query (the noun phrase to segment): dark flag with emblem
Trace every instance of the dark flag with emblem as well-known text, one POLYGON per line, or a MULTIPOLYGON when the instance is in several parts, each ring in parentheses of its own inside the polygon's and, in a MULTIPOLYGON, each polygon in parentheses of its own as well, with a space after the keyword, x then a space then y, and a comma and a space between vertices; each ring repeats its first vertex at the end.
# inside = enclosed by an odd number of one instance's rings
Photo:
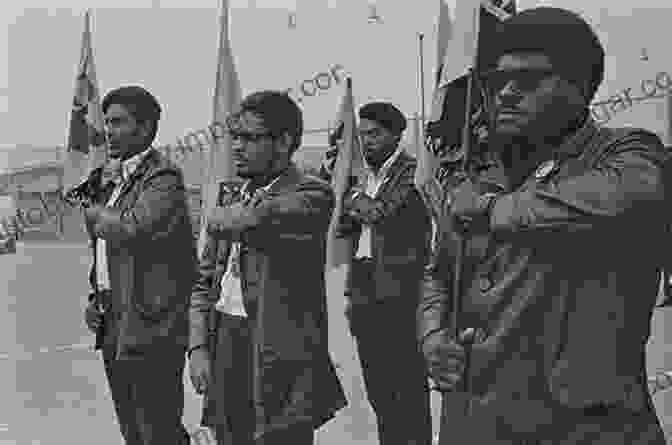
MULTIPOLYGON (((515 0, 460 0, 456 2, 455 17, 451 32, 452 36, 447 46, 439 84, 434 94, 430 119, 426 127, 425 138, 426 149, 431 151, 434 158, 443 165, 441 169, 436 169, 434 185, 440 176, 446 177, 446 181, 433 188, 440 193, 433 196, 432 211, 435 215, 440 213, 450 195, 449 185, 450 179, 458 177, 467 165, 463 160, 470 160, 474 151, 470 147, 485 146, 488 128, 487 97, 481 85, 478 74, 492 67, 496 62, 495 57, 496 43, 495 38, 498 25, 515 13, 515 0), (463 141, 463 133, 466 128, 466 135, 469 141, 463 141), (447 169, 449 174, 443 174, 442 169, 447 169)), ((438 442, 442 445, 454 442, 456 438, 467 437, 475 426, 470 420, 469 364, 466 363, 464 373, 465 386, 459 391, 443 395, 442 400, 440 432, 438 442)), ((450 315, 455 336, 462 334, 459 328, 460 310, 460 276, 463 271, 461 259, 466 245, 462 241, 456 253, 452 279, 453 289, 453 309, 450 315)), ((435 254, 440 243, 441 230, 434 229, 432 236, 432 247, 435 254)), ((470 353, 466 351, 468 363, 470 353)))
POLYGON ((89 175, 90 171, 104 163, 107 158, 106 142, 103 123, 103 116, 93 57, 91 33, 90 28, 90 13, 88 10, 85 14, 85 23, 82 38, 81 52, 75 81, 66 155, 66 161, 64 167, 63 187, 65 191, 78 184, 89 175))
POLYGON ((495 34, 497 26, 516 12, 515 0, 467 0, 456 3, 455 19, 451 41, 447 45, 438 87, 434 95, 430 120, 427 130, 427 136, 436 142, 428 146, 433 150, 440 161, 449 162, 459 160, 462 155, 460 148, 466 112, 465 108, 467 96, 468 78, 469 70, 473 68, 475 73, 471 98, 471 114, 473 133, 477 140, 484 140, 487 135, 486 95, 477 75, 494 66, 495 34))
MULTIPOLYGON (((496 62, 493 55, 496 26, 516 12, 515 0, 462 0, 456 4, 452 23, 449 10, 445 0, 439 0, 439 10, 436 83, 430 118, 425 131, 425 152, 419 153, 415 182, 436 219, 446 197, 443 180, 451 176, 462 157, 462 136, 465 120, 469 71, 473 68, 476 74, 485 70, 496 62)), ((471 107, 471 125, 475 139, 479 142, 486 141, 488 124, 485 102, 486 97, 476 75, 472 84, 471 107)), ((432 244, 436 243, 437 227, 435 222, 433 229, 432 244)))

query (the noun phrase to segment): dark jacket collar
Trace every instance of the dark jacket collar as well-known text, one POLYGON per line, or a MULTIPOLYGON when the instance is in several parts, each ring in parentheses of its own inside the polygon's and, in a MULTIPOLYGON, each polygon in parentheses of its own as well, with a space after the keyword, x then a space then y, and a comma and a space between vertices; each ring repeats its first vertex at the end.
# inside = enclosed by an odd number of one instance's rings
POLYGON ((390 166, 389 175, 390 177, 396 174, 398 170, 409 164, 412 164, 416 162, 414 158, 407 154, 406 150, 402 149, 399 155, 390 166))
MULTIPOLYGON (((288 167, 274 179, 275 182, 271 181, 270 186, 267 191, 270 193, 274 193, 287 188, 296 184, 300 182, 302 174, 298 167, 294 163, 290 163, 288 167)), ((248 187, 249 181, 246 181, 241 188, 241 191, 246 189, 248 187)))
POLYGON ((407 166, 412 165, 416 163, 415 159, 408 155, 405 150, 402 150, 398 157, 394 161, 390 166, 389 170, 378 191, 377 196, 385 193, 391 185, 397 183, 400 174, 407 166))
POLYGON ((142 160, 135 170, 123 184, 122 188, 119 194, 119 199, 130 190, 135 183, 137 179, 141 177, 154 165, 158 162, 160 155, 157 150, 151 148, 142 160))
MULTIPOLYGON (((598 128, 592 117, 588 116, 582 126, 577 130, 568 135, 560 145, 551 149, 552 157, 561 162, 569 158, 578 156, 583 153, 588 143, 598 132, 598 128)), ((507 190, 510 186, 509 180, 501 163, 494 162, 488 163, 486 162, 479 165, 483 168, 483 172, 480 176, 481 180, 496 186, 502 190, 507 190)))
POLYGON ((556 148, 553 151, 555 157, 561 159, 577 156, 581 154, 585 148, 588 141, 595 136, 598 130, 597 126, 590 113, 581 127, 566 137, 564 141, 556 148))

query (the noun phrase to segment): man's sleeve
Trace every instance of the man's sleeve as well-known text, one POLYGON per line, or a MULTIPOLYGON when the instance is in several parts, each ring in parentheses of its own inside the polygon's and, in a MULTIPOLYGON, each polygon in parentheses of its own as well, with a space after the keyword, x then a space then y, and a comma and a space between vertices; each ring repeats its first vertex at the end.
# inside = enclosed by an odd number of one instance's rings
MULTIPOLYGON (((268 194, 255 203, 248 204, 244 211, 257 224, 244 227, 241 234, 247 244, 258 248, 262 248, 286 241, 314 241, 316 238, 326 236, 334 205, 334 195, 328 184, 318 180, 314 180, 298 185, 296 189, 278 194, 268 194)), ((223 225, 219 228, 225 233, 232 230, 223 225)), ((227 221, 234 220, 223 215, 222 220, 227 221)), ((226 207, 220 210, 226 212, 226 207)), ((235 239, 236 234, 231 232, 235 239)))
POLYGON ((642 216, 656 214, 664 204, 664 188, 663 165, 668 156, 660 141, 655 135, 645 132, 637 132, 630 135, 615 144, 606 151, 591 169, 580 175, 548 182, 533 189, 526 189, 507 194, 499 198, 494 205, 490 217, 492 232, 561 231, 567 232, 590 229, 603 224, 609 224, 640 211, 642 216))
POLYGON ((425 267, 423 279, 420 284, 420 299, 417 314, 418 340, 420 347, 424 343, 425 339, 432 334, 449 328, 449 315, 452 309, 452 290, 451 286, 453 273, 453 256, 450 251, 452 247, 449 229, 446 225, 448 212, 448 205, 443 205, 441 223, 439 227, 440 232, 438 248, 431 257, 429 262, 425 267))
POLYGON ((412 194, 418 194, 418 199, 422 199, 419 195, 414 183, 414 175, 415 169, 412 165, 408 165, 402 170, 397 186, 381 197, 377 197, 373 199, 361 196, 354 198, 352 203, 357 212, 354 218, 360 223, 370 225, 374 225, 393 214, 409 199, 412 194))
POLYGON ((163 169, 156 172, 145 180, 144 187, 133 207, 124 211, 113 208, 102 208, 98 219, 93 229, 94 235, 108 241, 127 241, 153 237, 169 231, 172 224, 179 223, 179 213, 185 210, 180 207, 186 206, 186 194, 184 184, 180 172, 174 169, 163 169))
MULTIPOLYGON (((191 293, 189 314, 190 322, 190 336, 189 351, 207 345, 210 323, 209 319, 212 315, 214 306, 218 299, 217 289, 219 284, 215 282, 215 276, 221 276, 222 268, 226 267, 227 258, 221 258, 219 254, 223 248, 222 243, 229 243, 224 239, 218 239, 209 233, 199 262, 196 279, 191 293)), ((228 257, 228 247, 225 257, 228 257)))
POLYGON ((326 236, 329 226, 334 206, 334 194, 328 184, 315 181, 299 185, 296 190, 285 194, 273 196, 263 200, 255 209, 262 215, 259 225, 245 232, 245 239, 249 244, 258 248, 263 248, 270 245, 279 246, 287 243, 302 242, 314 242, 318 239, 326 236))

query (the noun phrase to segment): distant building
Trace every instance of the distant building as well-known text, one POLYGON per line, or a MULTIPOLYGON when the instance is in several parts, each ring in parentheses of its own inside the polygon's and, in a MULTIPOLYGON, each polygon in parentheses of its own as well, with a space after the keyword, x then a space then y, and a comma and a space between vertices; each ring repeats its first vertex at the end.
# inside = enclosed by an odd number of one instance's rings
MULTIPOLYGON (((0 147, 0 195, 12 195, 28 221, 27 239, 59 237, 74 241, 85 241, 86 237, 81 216, 78 210, 64 206, 60 198, 60 182, 63 174, 62 147, 37 147, 21 145, 0 147), (62 211, 63 219, 59 220, 62 211)), ((181 154, 171 154, 172 159, 182 168, 189 193, 189 199, 195 231, 197 234, 200 219, 201 201, 200 191, 203 172, 202 156, 200 152, 187 153, 181 154)), ((303 169, 315 172, 319 170, 322 155, 327 147, 315 146, 306 146, 299 149, 295 155, 296 162, 303 169)))

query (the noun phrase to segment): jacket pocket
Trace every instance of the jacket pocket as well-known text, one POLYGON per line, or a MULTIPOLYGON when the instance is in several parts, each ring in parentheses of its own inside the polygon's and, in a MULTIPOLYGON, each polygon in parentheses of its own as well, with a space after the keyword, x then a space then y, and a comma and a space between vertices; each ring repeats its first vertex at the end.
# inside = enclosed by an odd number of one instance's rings
MULTIPOLYGON (((165 317, 165 314, 170 312, 174 309, 178 299, 180 290, 178 285, 181 281, 181 277, 177 276, 177 273, 166 265, 160 265, 156 264, 151 267, 151 271, 147 272, 142 276, 140 286, 136 286, 136 290, 131 297, 135 308, 140 314, 142 318, 149 320, 157 320, 165 317)), ((190 273, 190 271, 180 271, 185 274, 190 273)))

